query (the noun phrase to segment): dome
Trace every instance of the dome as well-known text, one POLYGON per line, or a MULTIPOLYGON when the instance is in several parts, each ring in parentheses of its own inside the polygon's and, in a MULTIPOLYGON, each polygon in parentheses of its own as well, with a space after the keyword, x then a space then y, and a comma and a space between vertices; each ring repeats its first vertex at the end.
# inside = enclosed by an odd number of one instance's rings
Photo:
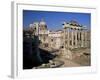
POLYGON ((42 19, 39 24, 40 28, 40 30, 47 30, 47 26, 45 21, 42 19))
POLYGON ((70 23, 71 25, 78 26, 79 25, 77 21, 73 20, 71 20, 70 23))
POLYGON ((33 24, 29 24, 29 27, 32 28, 33 26, 33 24))
POLYGON ((46 25, 46 23, 43 19, 40 21, 40 25, 46 25))

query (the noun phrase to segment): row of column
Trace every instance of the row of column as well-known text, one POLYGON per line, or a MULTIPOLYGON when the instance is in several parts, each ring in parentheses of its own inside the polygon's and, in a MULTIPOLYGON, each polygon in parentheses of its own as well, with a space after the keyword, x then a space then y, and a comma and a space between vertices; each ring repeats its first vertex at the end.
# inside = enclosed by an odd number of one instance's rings
POLYGON ((67 28, 65 29, 64 30, 64 36, 65 42, 64 40, 64 45, 67 45, 64 47, 71 48, 75 48, 86 47, 90 46, 88 44, 87 37, 88 39, 87 34, 87 30, 81 29, 71 28, 67 28), (67 31, 67 35, 66 33, 67 31), (66 38, 67 36, 67 40, 66 38))

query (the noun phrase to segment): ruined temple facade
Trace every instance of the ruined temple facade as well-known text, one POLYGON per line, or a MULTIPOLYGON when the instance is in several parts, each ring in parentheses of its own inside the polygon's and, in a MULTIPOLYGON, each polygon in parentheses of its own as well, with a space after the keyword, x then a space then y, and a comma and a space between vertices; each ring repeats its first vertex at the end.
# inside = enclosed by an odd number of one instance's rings
POLYGON ((37 29, 36 30, 35 34, 37 34, 39 38, 40 42, 40 46, 43 48, 54 49, 66 48, 67 49, 82 48, 90 48, 90 35, 91 37, 90 33, 90 30, 86 27, 82 25, 81 25, 75 21, 71 20, 73 21, 68 22, 64 22, 61 27, 63 28, 61 30, 53 31, 48 30, 48 27, 45 21, 43 20, 39 21, 41 22, 34 22, 34 23, 30 25, 30 29, 31 28, 37 29))
POLYGON ((81 47, 85 48, 89 48, 90 46, 90 30, 86 29, 88 28, 79 24, 75 21, 71 21, 68 23, 64 22, 63 27, 64 33, 63 37, 64 36, 63 38, 65 47, 72 49, 75 48, 81 48, 81 47))

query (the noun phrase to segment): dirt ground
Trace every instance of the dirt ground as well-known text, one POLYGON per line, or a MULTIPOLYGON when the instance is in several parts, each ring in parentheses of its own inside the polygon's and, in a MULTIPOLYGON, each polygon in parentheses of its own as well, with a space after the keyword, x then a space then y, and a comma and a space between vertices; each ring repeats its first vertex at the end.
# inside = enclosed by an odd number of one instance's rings
POLYGON ((90 66, 91 64, 91 56, 90 49, 86 48, 82 48, 80 49, 76 49, 72 50, 72 57, 74 57, 70 60, 71 59, 67 59, 63 57, 60 57, 56 58, 64 62, 64 65, 60 66, 63 67, 73 67, 86 66, 90 66))

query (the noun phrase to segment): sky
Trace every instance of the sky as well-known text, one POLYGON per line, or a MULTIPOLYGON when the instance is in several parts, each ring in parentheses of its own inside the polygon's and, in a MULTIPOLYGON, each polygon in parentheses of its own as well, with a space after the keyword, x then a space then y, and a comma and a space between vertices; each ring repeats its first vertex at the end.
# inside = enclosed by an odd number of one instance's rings
POLYGON ((49 30, 57 30, 62 29, 62 26, 63 22, 68 22, 72 20, 74 20, 78 22, 78 23, 82 25, 87 26, 87 28, 90 28, 91 26, 91 14, 89 13, 83 13, 69 12, 60 12, 46 11, 41 11, 27 10, 23 10, 23 26, 24 28, 28 28, 30 26, 28 25, 35 22, 39 22, 43 19, 46 23, 49 30))

